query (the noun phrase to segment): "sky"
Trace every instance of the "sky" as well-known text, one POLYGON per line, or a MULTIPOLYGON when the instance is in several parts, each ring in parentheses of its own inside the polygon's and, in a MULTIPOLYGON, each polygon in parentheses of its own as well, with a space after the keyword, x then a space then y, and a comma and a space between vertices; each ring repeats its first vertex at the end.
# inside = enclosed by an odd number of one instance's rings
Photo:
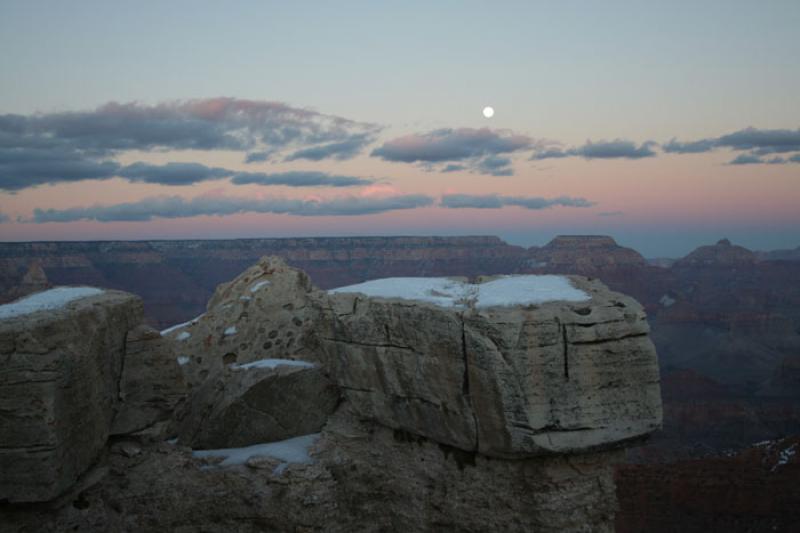
POLYGON ((132 2, 3 0, 0 9, 0 241, 276 237, 355 235, 497 235, 516 245, 542 245, 558 234, 607 234, 651 257, 676 257, 724 237, 752 249, 795 248, 800 242, 800 1, 507 2, 132 2), (496 111, 490 119, 482 114, 487 105, 496 111))

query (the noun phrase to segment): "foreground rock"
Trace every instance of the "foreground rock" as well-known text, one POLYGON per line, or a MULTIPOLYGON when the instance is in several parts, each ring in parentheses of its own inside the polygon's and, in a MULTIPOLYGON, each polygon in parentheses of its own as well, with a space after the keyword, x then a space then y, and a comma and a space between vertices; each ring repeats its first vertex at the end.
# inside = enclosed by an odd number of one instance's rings
POLYGON ((238 447, 283 440, 320 431, 339 402, 338 388, 324 374, 321 369, 308 363, 290 360, 263 360, 241 366, 233 366, 217 379, 208 381, 193 394, 188 414, 181 424, 178 442, 199 449, 238 447))
POLYGON ((127 331, 142 320, 142 301, 130 294, 112 291, 60 289, 39 294, 16 303, 0 307, 0 406, 0 439, 0 500, 19 501, 40 501, 52 499, 71 486, 98 457, 109 437, 118 396, 118 379, 122 369, 127 331))
POLYGON ((484 291, 503 290, 500 284, 521 283, 502 293, 508 297, 526 291, 525 280, 531 284, 531 297, 537 297, 537 285, 554 276, 529 276, 488 280, 473 286, 477 298, 447 301, 448 284, 433 288, 427 302, 397 297, 415 292, 413 286, 385 286, 380 297, 365 298, 364 293, 376 292, 372 283, 337 290, 322 313, 321 344, 336 379, 359 414, 383 425, 407 431, 458 448, 498 457, 515 457, 583 451, 647 435, 661 425, 661 408, 657 359, 643 311, 633 299, 607 290, 600 282, 572 277, 573 291, 584 295, 568 302, 557 292, 555 301, 509 306, 484 291))
MULTIPOLYGON (((0 506, 0 521, 12 531, 45 530, 118 531, 560 531, 612 531, 615 505, 613 467, 623 453, 617 448, 644 437, 660 425, 658 370, 644 315, 636 302, 584 278, 529 276, 478 279, 476 283, 444 278, 386 280, 327 293, 313 289, 305 275, 274 258, 265 258, 230 283, 219 286, 203 317, 157 334, 136 321, 110 322, 107 304, 98 302, 100 328, 114 326, 121 353, 103 359, 115 365, 110 390, 97 393, 95 401, 110 412, 85 412, 105 424, 95 440, 94 465, 77 484, 61 483, 47 504, 0 506), (171 427, 169 443, 152 439, 171 427)), ((18 379, 28 386, 47 375, 30 372, 18 379)), ((62 454, 50 463, 54 469, 73 459, 62 454)), ((25 481, 11 477, 10 490, 25 481)), ((68 417, 55 425, 75 423, 68 417)))

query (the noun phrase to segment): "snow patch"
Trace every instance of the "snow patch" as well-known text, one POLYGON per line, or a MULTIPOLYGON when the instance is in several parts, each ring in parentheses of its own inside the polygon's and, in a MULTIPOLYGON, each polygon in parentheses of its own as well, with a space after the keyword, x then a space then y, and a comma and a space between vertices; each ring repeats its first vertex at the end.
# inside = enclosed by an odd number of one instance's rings
POLYGON ((186 322, 174 325, 160 332, 162 336, 166 335, 178 329, 196 324, 205 314, 205 312, 191 320, 186 322))
POLYGON ((271 281, 267 280, 263 280, 255 284, 250 288, 250 292, 253 293, 257 292, 261 287, 271 285, 271 281))
POLYGON ((203 450, 193 451, 192 455, 197 458, 221 457, 225 459, 217 466, 224 467, 244 464, 251 457, 264 456, 274 458, 287 463, 308 464, 314 462, 309 454, 310 449, 320 437, 319 433, 307 435, 270 443, 252 445, 247 447, 210 450, 203 450))
POLYGON ((191 333, 185 331, 183 332, 182 332, 176 336, 176 340, 180 341, 184 341, 190 338, 191 337, 191 333))
POLYGON ((229 326, 224 330, 223 334, 224 336, 228 336, 236 334, 237 332, 236 326, 229 326))
POLYGON ((4 319, 19 316, 26 315, 37 311, 58 309, 75 300, 86 297, 100 294, 105 292, 101 289, 83 286, 81 287, 58 287, 31 295, 11 303, 0 306, 0 319, 4 319))
POLYGON ((252 300, 252 297, 248 296, 240 296, 239 299, 243 301, 248 301, 252 300))
POLYGON ((373 297, 394 298, 423 301, 443 307, 463 307, 470 305, 480 308, 538 304, 551 301, 585 301, 591 299, 588 294, 572 286, 567 277, 554 275, 522 275, 520 276, 504 276, 494 280, 478 284, 472 284, 448 278, 397 277, 374 280, 354 285, 332 289, 328 293, 359 293, 373 297))
POLYGON ((290 366, 308 368, 312 368, 316 365, 310 362, 300 360, 284 359, 261 359, 249 363, 241 364, 233 364, 229 367, 234 370, 244 370, 256 368, 263 368, 274 369, 280 366, 290 366))
POLYGON ((191 359, 187 356, 178 356, 176 359, 177 363, 181 366, 183 366, 189 363, 191 359))

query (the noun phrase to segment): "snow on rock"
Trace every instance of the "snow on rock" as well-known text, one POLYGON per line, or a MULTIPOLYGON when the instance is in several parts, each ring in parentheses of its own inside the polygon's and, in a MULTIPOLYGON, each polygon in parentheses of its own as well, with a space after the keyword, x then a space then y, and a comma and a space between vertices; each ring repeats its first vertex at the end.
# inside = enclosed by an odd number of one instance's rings
POLYGON ((31 295, 11 303, 0 306, 0 319, 10 318, 29 314, 35 312, 45 310, 51 310, 60 308, 70 302, 78 299, 103 293, 103 289, 81 286, 83 287, 58 287, 31 295))
POLYGON ((210 450, 201 450, 193 451, 192 455, 197 458, 211 458, 220 457, 225 459, 218 466, 224 467, 244 464, 250 457, 265 456, 289 463, 309 464, 313 461, 309 454, 310 449, 320 437, 319 432, 272 443, 258 444, 241 448, 233 448, 210 450))
POLYGON ((316 365, 310 362, 300 360, 284 359, 263 359, 244 364, 233 364, 229 367, 234 370, 244 370, 258 368, 266 368, 273 369, 282 366, 290 366, 308 368, 312 368, 316 365))
POLYGON ((250 288, 250 292, 253 293, 257 292, 258 290, 264 286, 266 286, 271 285, 271 281, 267 280, 263 280, 256 283, 250 288))
POLYGON ((191 337, 191 333, 185 331, 183 332, 182 332, 176 336, 176 340, 180 341, 184 341, 190 338, 191 337))
POLYGON ((552 301, 584 301, 590 298, 588 294, 573 287, 567 277, 554 275, 511 276, 503 277, 477 285, 477 292, 476 307, 481 308, 500 306, 509 306, 539 304, 552 301))
POLYGON ((224 330, 223 334, 224 336, 228 336, 236 334, 237 332, 236 326, 229 326, 224 330))
POLYGON ((191 320, 186 322, 174 325, 164 330, 160 331, 160 334, 163 336, 168 334, 176 330, 196 324, 205 314, 205 312, 191 320))
POLYGON ((191 359, 187 356, 178 356, 176 359, 177 363, 181 366, 183 366, 189 363, 191 359))
POLYGON ((462 307, 468 305, 474 305, 479 308, 538 304, 551 301, 584 301, 591 298, 588 294, 572 286, 567 277, 554 275, 523 275, 519 276, 505 276, 483 283, 473 284, 450 278, 440 278, 402 277, 373 280, 354 285, 332 289, 329 293, 360 293, 373 297, 394 298, 423 301, 444 307, 462 307))

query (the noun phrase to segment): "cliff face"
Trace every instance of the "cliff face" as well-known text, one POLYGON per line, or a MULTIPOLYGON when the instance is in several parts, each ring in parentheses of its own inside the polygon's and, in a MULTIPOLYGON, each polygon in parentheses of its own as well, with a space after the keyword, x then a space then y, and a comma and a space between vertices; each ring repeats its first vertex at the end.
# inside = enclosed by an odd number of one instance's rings
MULTIPOLYGON (((55 375, 67 385, 47 428, 68 453, 74 443, 60 438, 58 428, 71 428, 69 405, 80 409, 83 390, 92 391, 95 408, 82 410, 98 446, 52 457, 52 470, 32 470, 26 479, 10 476, 14 461, 2 461, 3 497, 16 502, 48 502, 0 506, 0 519, 11 531, 43 528, 51 530, 222 531, 295 530, 319 531, 402 530, 612 531, 615 505, 613 467, 621 458, 620 447, 644 438, 659 426, 661 418, 657 360, 641 307, 631 299, 584 278, 527 276, 479 279, 475 284, 449 279, 403 282, 413 293, 366 295, 359 285, 330 294, 313 288, 305 275, 275 258, 262 260, 214 293, 205 315, 159 334, 139 324, 138 299, 112 292, 80 299, 51 313, 0 307, 16 317, 0 323, 13 331, 13 341, 3 343, 4 356, 27 364, 0 392, 13 418, 24 416, 28 386, 55 375), (45 323, 40 338, 87 320, 98 323, 79 331, 82 344, 56 342, 56 349, 78 349, 88 361, 106 357, 109 338, 115 350, 107 375, 99 379, 90 368, 41 367, 50 352, 31 352, 22 341, 30 327, 45 323), (37 493, 17 490, 28 485, 47 489, 37 493), (48 478, 54 471, 63 475, 59 484, 48 478), (136 310, 116 319, 118 308, 136 310)), ((40 441, 31 437, 10 453, 38 454, 40 441)), ((55 396, 43 391, 39 403, 50 406, 55 396)))

